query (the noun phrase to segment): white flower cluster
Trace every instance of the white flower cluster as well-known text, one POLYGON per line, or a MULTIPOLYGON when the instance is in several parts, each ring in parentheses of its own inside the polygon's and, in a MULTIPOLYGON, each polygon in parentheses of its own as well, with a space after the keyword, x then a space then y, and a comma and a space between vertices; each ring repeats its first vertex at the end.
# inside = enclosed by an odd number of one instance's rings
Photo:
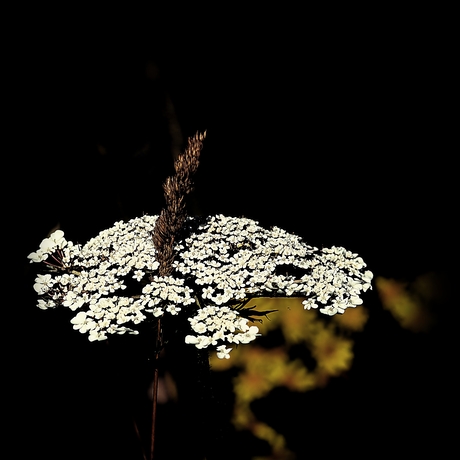
POLYGON ((64 248, 68 243, 64 237, 64 232, 61 230, 57 230, 51 234, 50 237, 44 239, 41 243, 39 249, 35 252, 29 254, 28 258, 31 259, 31 262, 40 262, 47 259, 48 255, 52 254, 56 251, 64 248))
POLYGON ((249 343, 258 335, 258 327, 248 325, 248 319, 242 316, 244 310, 234 307, 259 296, 287 296, 304 297, 304 309, 318 308, 321 313, 332 315, 363 303, 359 295, 371 287, 372 274, 358 255, 342 248, 318 249, 307 245, 298 237, 278 228, 264 229, 254 220, 217 215, 202 220, 187 218, 188 233, 175 247, 176 255, 171 276, 163 277, 158 275, 158 265, 152 235, 158 216, 145 216, 125 222, 118 222, 82 246, 65 240, 63 232, 59 229, 42 242, 39 249, 28 256, 31 262, 42 262, 49 268, 48 272, 37 276, 34 287, 39 296, 38 307, 44 309, 62 306, 78 312, 71 321, 75 330, 88 334, 90 340, 105 340, 108 334, 138 333, 140 323, 165 315, 187 314, 193 334, 186 335, 186 341, 200 348, 215 346, 220 358, 227 358, 231 349, 228 344, 249 343))
MULTIPOLYGON (((239 316, 237 312, 228 307, 208 306, 207 307, 199 309, 196 315, 188 319, 194 332, 198 334, 197 336, 187 335, 185 339, 186 343, 195 344, 197 348, 205 348, 211 345, 216 346, 221 341, 228 343, 248 343, 255 339, 259 330, 257 326, 248 326, 248 319, 239 316)), ((224 344, 217 347, 218 357, 229 358, 229 353, 232 348, 227 348, 224 344)))
POLYGON ((196 285, 202 285, 201 296, 216 305, 227 304, 231 299, 239 300, 266 295, 272 296, 305 297, 304 304, 305 309, 318 308, 321 313, 331 315, 344 312, 346 308, 361 304, 360 292, 371 288, 372 273, 365 269, 366 265, 361 257, 341 247, 320 250, 307 245, 297 236, 275 227, 269 230, 262 228, 253 220, 242 218, 231 218, 220 215, 211 217, 193 234, 178 246, 178 258, 175 262, 175 269, 185 276, 192 275, 196 285))

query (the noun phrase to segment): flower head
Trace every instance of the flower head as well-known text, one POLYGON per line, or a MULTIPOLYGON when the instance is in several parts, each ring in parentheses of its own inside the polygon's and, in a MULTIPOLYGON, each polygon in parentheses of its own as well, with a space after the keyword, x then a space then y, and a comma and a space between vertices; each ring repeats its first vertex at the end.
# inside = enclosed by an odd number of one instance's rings
POLYGON ((198 348, 212 347, 218 350, 219 357, 227 358, 233 345, 253 342, 260 333, 258 327, 250 322, 260 313, 248 306, 249 300, 260 297, 302 297, 305 310, 313 308, 326 315, 341 313, 362 303, 361 294, 371 287, 372 274, 358 255, 339 247, 319 249, 308 245, 299 237, 276 227, 266 230, 253 220, 220 215, 199 219, 188 217, 182 237, 175 242, 175 254, 170 275, 160 275, 157 253, 152 237, 158 217, 145 215, 125 222, 119 221, 81 246, 65 240, 63 231, 58 230, 43 241, 38 250, 28 256, 31 262, 44 262, 51 270, 37 276, 33 287, 40 297, 38 306, 42 309, 59 306, 77 312, 72 323, 77 330, 88 335, 89 340, 103 340, 110 334, 139 333, 139 324, 164 315, 186 315, 190 328, 184 340, 198 348), (52 258, 57 264, 48 264, 48 258, 52 258))

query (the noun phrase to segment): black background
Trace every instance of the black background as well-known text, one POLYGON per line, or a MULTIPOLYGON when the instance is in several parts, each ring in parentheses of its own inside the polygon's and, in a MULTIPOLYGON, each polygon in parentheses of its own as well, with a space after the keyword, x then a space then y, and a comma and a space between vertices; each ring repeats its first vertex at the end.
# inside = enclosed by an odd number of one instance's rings
MULTIPOLYGON (((12 368, 4 374, 14 389, 4 396, 14 415, 6 421, 15 437, 15 458, 136 458, 129 409, 138 377, 125 378, 143 364, 143 356, 129 356, 129 346, 115 358, 102 344, 92 344, 66 326, 65 317, 35 308, 34 276, 26 258, 54 226, 59 225, 71 241, 84 242, 117 220, 158 213, 163 205, 162 182, 172 171, 173 147, 198 131, 208 130, 190 210, 203 215, 218 213, 252 218, 267 226, 276 225, 303 236, 308 243, 317 246, 341 245, 361 254, 375 275, 408 280, 427 272, 439 273, 452 293, 456 276, 456 144, 453 140, 452 66, 449 51, 451 29, 426 13, 421 19, 413 12, 382 17, 372 12, 361 21, 352 12, 305 16, 287 9, 249 16, 238 11, 165 11, 154 8, 136 15, 133 20, 102 15, 90 21, 35 22, 33 15, 16 30, 18 48, 12 48, 12 95, 13 148, 4 156, 6 231, 19 237, 9 266, 18 272, 21 282, 6 306, 13 315, 4 349, 12 368)), ((445 414, 457 404, 451 392, 457 356, 453 345, 455 300, 446 296, 434 314, 437 321, 430 333, 415 334, 401 328, 381 306, 375 290, 364 301, 371 311, 368 329, 357 339, 353 371, 327 388, 299 396, 275 395, 267 420, 283 432, 301 460, 313 451, 355 454, 438 451, 448 447, 445 414)), ((160 448, 174 456, 187 425, 165 410, 160 448)), ((251 442, 237 438, 223 448, 231 458, 250 458, 251 442)))

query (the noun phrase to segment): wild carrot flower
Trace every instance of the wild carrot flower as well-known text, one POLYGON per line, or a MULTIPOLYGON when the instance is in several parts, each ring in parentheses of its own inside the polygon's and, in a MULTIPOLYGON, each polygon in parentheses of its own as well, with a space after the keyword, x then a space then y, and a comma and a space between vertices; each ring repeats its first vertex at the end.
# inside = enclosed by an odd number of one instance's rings
POLYGON ((335 315, 362 303, 360 295, 371 287, 372 274, 358 255, 339 247, 320 249, 308 245, 299 237, 276 227, 267 230, 251 219, 217 215, 201 219, 188 217, 182 237, 174 245, 176 256, 172 264, 172 274, 165 276, 159 276, 155 247, 151 237, 158 217, 145 215, 125 222, 118 222, 83 245, 77 245, 65 240, 63 231, 58 230, 43 241, 38 251, 29 255, 30 262, 44 263, 45 274, 38 274, 34 286, 39 298, 40 309, 66 307, 77 313, 72 322, 74 328, 89 335, 89 340, 105 340, 108 334, 139 333, 141 324, 164 315, 186 315, 191 327, 183 340, 198 347, 219 349, 219 357, 226 358, 233 345, 252 342, 259 334, 258 327, 250 322, 263 314, 254 309, 256 297, 302 297, 305 310, 313 308, 326 315, 335 315))

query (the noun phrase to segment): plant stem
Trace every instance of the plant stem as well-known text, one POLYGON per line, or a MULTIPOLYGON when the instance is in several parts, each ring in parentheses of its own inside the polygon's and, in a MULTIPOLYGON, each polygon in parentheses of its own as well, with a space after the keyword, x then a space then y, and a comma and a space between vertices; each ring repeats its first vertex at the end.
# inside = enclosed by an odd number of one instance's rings
POLYGON ((150 460, 154 460, 155 437, 155 433, 157 413, 158 381, 159 383, 159 355, 161 348, 161 321, 160 317, 157 321, 157 329, 156 344, 154 367, 153 393, 152 402, 152 409, 151 432, 150 459, 150 460))

